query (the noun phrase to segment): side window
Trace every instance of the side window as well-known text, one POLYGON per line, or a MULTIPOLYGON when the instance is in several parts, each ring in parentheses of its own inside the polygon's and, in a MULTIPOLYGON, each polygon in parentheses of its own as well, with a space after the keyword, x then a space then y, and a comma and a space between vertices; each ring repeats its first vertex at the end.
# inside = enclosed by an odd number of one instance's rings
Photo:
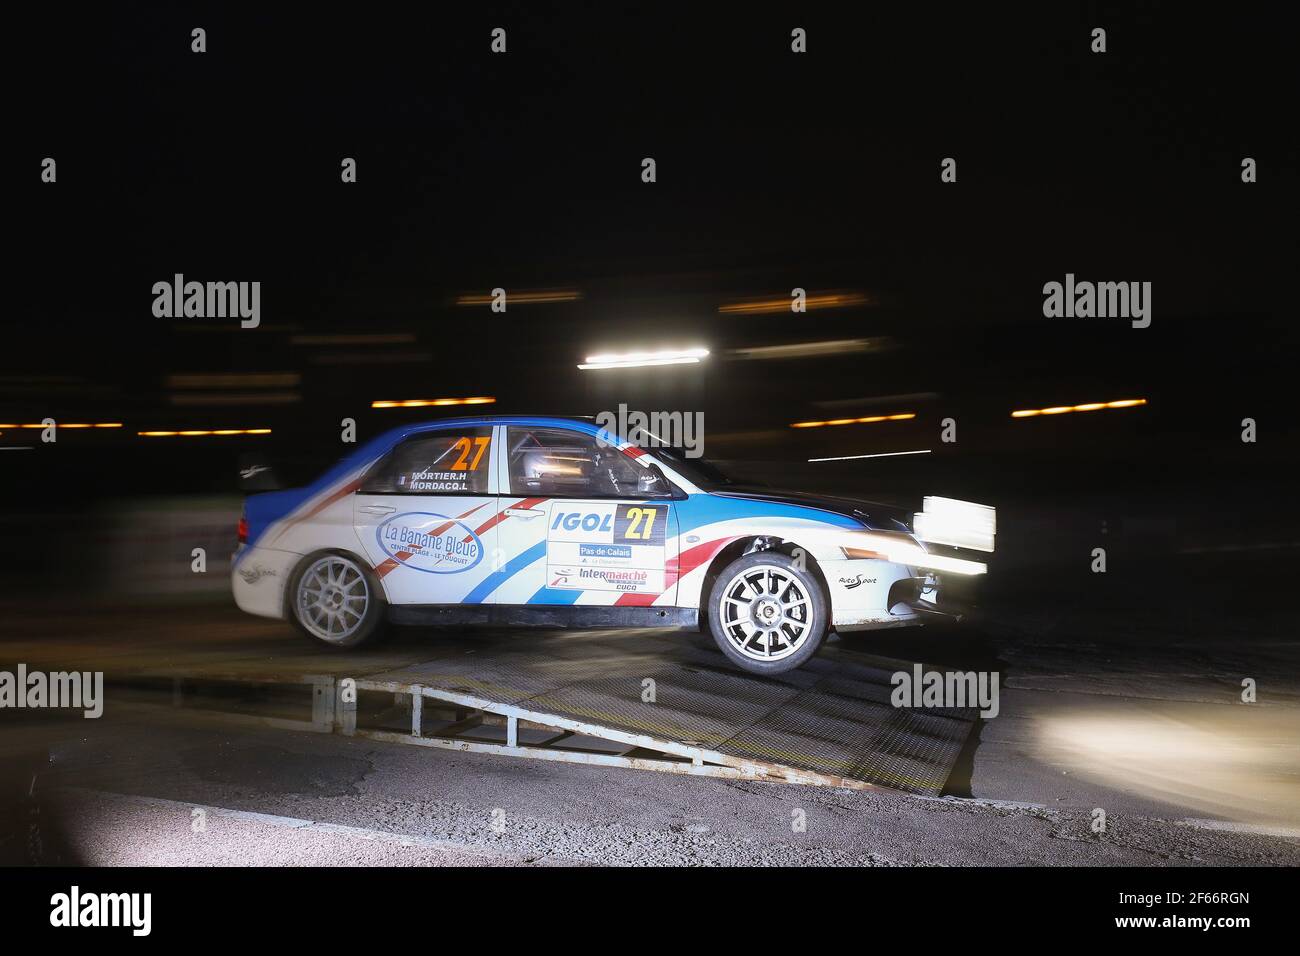
POLYGON ((465 495, 487 494, 490 457, 491 427, 482 427, 414 436, 400 444, 367 475, 359 489, 362 494, 465 495))
POLYGON ((636 498, 670 497, 666 482, 656 472, 643 468, 613 446, 580 432, 554 428, 532 428, 512 426, 507 429, 510 489, 516 495, 556 497, 613 497, 636 498))

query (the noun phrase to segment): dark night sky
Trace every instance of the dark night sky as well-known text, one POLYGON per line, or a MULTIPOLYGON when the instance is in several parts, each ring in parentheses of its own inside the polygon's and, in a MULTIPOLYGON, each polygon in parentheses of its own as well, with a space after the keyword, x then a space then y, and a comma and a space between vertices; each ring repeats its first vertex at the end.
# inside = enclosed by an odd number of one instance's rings
POLYGON ((19 133, 9 150, 22 209, 18 276, 30 299, 7 317, 17 333, 5 358, 0 407, 8 416, 83 415, 87 406, 136 422, 187 423, 214 413, 169 409, 162 380, 177 371, 301 370, 304 403, 267 414, 309 435, 373 398, 494 393, 506 408, 594 411, 624 397, 586 380, 572 365, 596 347, 697 339, 715 348, 888 334, 903 346, 888 359, 710 368, 707 387, 669 374, 628 397, 703 403, 723 425, 777 426, 806 415, 813 400, 935 390, 960 407, 1002 416, 1008 403, 1088 400, 1118 391, 1194 398, 1208 386, 1260 406, 1285 401, 1294 354, 1294 46, 1282 24, 1235 6, 1216 16, 1166 3, 889 15, 863 5, 698 9, 692 4, 531 4, 348 11, 313 5, 293 14, 124 4, 110 14, 28 13, 10 37, 28 80, 14 88, 19 133), (434 358, 424 365, 320 366, 278 332, 190 334, 150 315, 152 283, 178 272, 200 279, 262 281, 264 325, 309 332, 412 331, 434 358), (1041 285, 1072 270, 1082 278, 1153 281, 1154 326, 1053 324, 1041 317, 1041 285), (717 316, 716 304, 741 295, 786 294, 791 287, 865 290, 883 299, 877 308, 738 321, 717 316), (452 296, 497 287, 581 287, 587 297, 575 306, 515 307, 505 317, 448 307, 452 296), (8 377, 58 375, 79 381, 49 393, 8 377), (359 183, 339 183, 340 157, 358 158, 359 183), (38 162, 56 156, 60 182, 39 184, 38 162), (809 54, 789 53, 791 27, 809 30, 809 54), (1240 183, 1241 157, 1260 160, 1259 184, 1240 183), (1089 53, 1091 27, 1108 28, 1109 53, 1089 53), (939 183, 939 160, 957 157, 959 183, 939 183), (508 29, 509 53, 489 54, 489 31, 508 29), (191 27, 207 28, 209 53, 189 53, 191 27), (641 157, 657 158, 659 182, 640 182, 641 157))

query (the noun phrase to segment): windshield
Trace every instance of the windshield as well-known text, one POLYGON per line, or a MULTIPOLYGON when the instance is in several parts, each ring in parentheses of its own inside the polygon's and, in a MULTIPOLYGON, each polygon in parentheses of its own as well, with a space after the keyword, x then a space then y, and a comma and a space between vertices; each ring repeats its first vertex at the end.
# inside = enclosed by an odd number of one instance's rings
POLYGON ((650 450, 652 454, 659 457, 670 467, 702 489, 707 490, 737 484, 734 480, 715 465, 702 458, 687 458, 684 448, 657 446, 650 450))

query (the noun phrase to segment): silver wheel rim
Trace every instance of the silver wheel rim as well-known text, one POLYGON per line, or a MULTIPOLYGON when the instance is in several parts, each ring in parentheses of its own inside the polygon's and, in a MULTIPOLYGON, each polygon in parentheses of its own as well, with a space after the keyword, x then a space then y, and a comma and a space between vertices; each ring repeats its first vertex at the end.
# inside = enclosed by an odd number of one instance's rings
POLYGON ((339 643, 352 636, 363 623, 370 600, 370 593, 365 575, 353 561, 339 556, 329 556, 319 559, 309 566, 300 579, 297 592, 297 615, 304 627, 316 637, 329 643, 339 643))
POLYGON ((744 657, 758 661, 775 661, 790 656, 805 644, 811 633, 812 604, 804 584, 787 569, 776 565, 757 565, 737 573, 725 586, 717 609, 723 632, 731 647, 744 657))

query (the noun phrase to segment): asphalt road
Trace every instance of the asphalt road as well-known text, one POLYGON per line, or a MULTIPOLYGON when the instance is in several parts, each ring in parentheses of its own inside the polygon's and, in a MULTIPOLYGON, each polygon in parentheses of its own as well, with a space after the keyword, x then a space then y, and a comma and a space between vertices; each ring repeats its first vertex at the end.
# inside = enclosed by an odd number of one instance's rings
MULTIPOLYGON (((588 864, 646 865, 1163 865, 1300 863, 1300 645, 1287 620, 1211 621, 1199 629, 1139 615, 1106 618, 1106 608, 1060 607, 988 618, 958 629, 897 631, 852 640, 846 649, 1000 673, 1000 714, 977 724, 941 798, 693 777, 427 749, 339 736, 235 726, 222 716, 160 707, 113 707, 100 720, 8 714, 0 733, 0 753, 24 755, 48 746, 49 763, 40 770, 45 851, 88 864, 451 865, 588 864), (1243 677, 1258 682, 1257 701, 1241 702, 1243 677)), ((296 668, 303 656, 328 661, 277 623, 249 619, 226 607, 199 605, 87 613, 77 608, 25 618, 1 647, 0 667, 56 659, 105 670, 148 662, 182 667, 197 647, 231 668, 296 668)), ((405 632, 373 653, 393 662, 415 659, 437 632, 405 632)))

